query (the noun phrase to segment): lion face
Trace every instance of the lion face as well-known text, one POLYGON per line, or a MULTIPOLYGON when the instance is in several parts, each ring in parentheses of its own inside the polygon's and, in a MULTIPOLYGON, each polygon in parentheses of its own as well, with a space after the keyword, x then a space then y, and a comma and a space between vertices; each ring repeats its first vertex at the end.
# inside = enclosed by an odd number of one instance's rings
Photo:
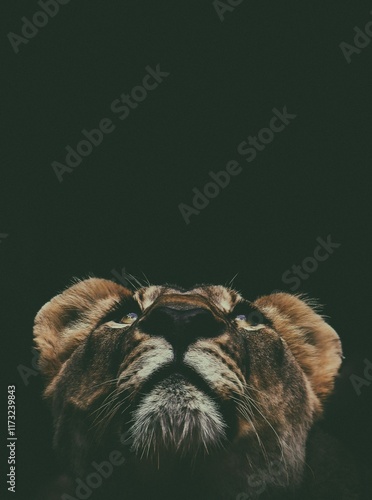
POLYGON ((74 285, 42 307, 35 321, 35 339, 40 352, 40 367, 47 378, 46 397, 51 400, 55 423, 55 447, 76 472, 83 470, 91 459, 117 446, 126 447, 130 463, 170 467, 173 463, 194 464, 199 461, 205 469, 211 463, 229 467, 242 477, 253 470, 264 470, 269 460, 280 460, 284 465, 287 484, 295 484, 301 477, 309 429, 322 412, 322 403, 331 391, 340 362, 341 348, 338 336, 311 307, 297 297, 282 293, 262 297, 252 303, 233 290, 220 286, 198 286, 187 290, 171 286, 151 286, 132 292, 112 282, 93 278, 74 285))

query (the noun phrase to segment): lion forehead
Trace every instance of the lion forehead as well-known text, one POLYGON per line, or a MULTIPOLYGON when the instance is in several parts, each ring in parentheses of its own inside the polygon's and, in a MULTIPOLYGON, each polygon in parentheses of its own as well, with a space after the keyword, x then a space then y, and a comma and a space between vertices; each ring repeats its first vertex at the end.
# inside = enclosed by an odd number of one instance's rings
POLYGON ((144 310, 151 306, 160 296, 167 295, 183 295, 186 299, 188 295, 197 295, 202 297, 216 306, 224 312, 230 312, 239 301, 243 300, 240 294, 234 290, 220 285, 201 285, 188 289, 184 289, 180 287, 170 286, 163 286, 151 285, 151 286, 139 289, 134 295, 134 297, 138 302, 143 310, 144 310))

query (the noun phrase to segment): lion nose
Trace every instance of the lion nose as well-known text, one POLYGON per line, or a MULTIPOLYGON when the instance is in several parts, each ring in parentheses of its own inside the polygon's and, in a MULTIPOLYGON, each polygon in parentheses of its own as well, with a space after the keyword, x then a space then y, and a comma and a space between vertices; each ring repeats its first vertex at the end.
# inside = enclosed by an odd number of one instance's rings
POLYGON ((170 306, 160 306, 155 308, 145 317, 141 323, 142 330, 151 335, 162 336, 172 344, 176 348, 185 347, 199 338, 207 338, 214 337, 220 334, 222 330, 223 324, 211 311, 205 308, 198 307, 187 309, 182 309, 170 306))

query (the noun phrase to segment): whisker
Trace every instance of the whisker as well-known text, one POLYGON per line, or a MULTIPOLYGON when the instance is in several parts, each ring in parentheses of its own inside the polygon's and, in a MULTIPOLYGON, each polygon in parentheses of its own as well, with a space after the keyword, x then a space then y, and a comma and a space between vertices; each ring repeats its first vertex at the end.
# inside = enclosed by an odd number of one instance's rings
POLYGON ((249 406, 247 407, 243 405, 241 401, 237 400, 235 400, 239 403, 237 407, 242 416, 247 420, 252 427, 253 429, 259 445, 262 451, 266 464, 269 465, 269 461, 267 451, 252 420, 251 415, 253 418, 253 414, 251 409, 249 406))
POLYGON ((135 276, 130 273, 126 273, 126 275, 130 277, 130 279, 134 281, 138 286, 136 286, 136 289, 144 287, 143 286, 143 285, 135 276))
POLYGON ((231 288, 233 284, 234 280, 235 280, 239 273, 237 272, 227 284, 227 287, 231 288))
POLYGON ((249 399, 249 403, 253 405, 253 406, 256 410, 266 422, 272 430, 276 436, 281 453, 281 459, 284 463, 286 469, 287 464, 284 455, 284 449, 282 440, 275 429, 258 407, 259 404, 256 400, 256 402, 250 397, 247 394, 243 395, 247 398, 247 402, 249 399))
POLYGON ((119 378, 116 378, 109 380, 93 385, 92 388, 98 387, 106 384, 112 384, 116 382, 118 382, 119 378))
POLYGON ((134 284, 130 278, 130 274, 125 272, 124 273, 123 275, 124 277, 129 283, 134 290, 138 290, 139 287, 134 284))
POLYGON ((92 415, 97 412, 98 412, 108 404, 110 404, 110 398, 114 397, 115 393, 116 393, 116 389, 113 389, 105 398, 102 402, 99 408, 90 413, 92 414, 92 415))
POLYGON ((142 273, 145 279, 145 283, 147 286, 151 286, 151 284, 149 280, 143 271, 142 273))

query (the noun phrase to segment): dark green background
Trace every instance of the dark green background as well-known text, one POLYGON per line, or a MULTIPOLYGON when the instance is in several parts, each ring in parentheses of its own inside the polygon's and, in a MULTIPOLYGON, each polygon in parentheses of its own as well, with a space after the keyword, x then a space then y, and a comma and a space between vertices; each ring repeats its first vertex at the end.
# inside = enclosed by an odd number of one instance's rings
POLYGON ((175 282, 187 286, 195 282, 226 283, 238 272, 234 285, 250 299, 276 289, 291 290, 281 281, 284 272, 313 254, 317 237, 331 236, 341 246, 297 289, 319 299, 330 322, 342 337, 346 358, 335 398, 330 405, 325 425, 358 455, 362 468, 371 464, 371 412, 372 384, 358 398, 349 379, 351 374, 363 375, 363 358, 372 359, 370 320, 370 211, 372 42, 346 62, 338 44, 353 43, 354 26, 362 27, 372 19, 370 2, 271 2, 243 0, 221 23, 211 1, 156 2, 72 0, 15 55, 6 36, 11 31, 21 34, 21 16, 31 17, 39 8, 36 1, 16 2, 2 1, 1 29, 3 95, 0 233, 9 234, 0 244, 1 287, 4 324, 6 384, 17 384, 18 444, 17 474, 19 498, 35 498, 38 488, 58 471, 50 447, 50 417, 40 401, 41 376, 31 377, 26 388, 16 369, 19 364, 31 366, 32 320, 39 308, 74 278, 91 274, 112 279, 111 269, 125 269, 141 278, 144 272, 152 283, 175 282), (182 202, 190 204, 194 187, 202 188, 210 180, 207 172, 222 170, 230 159, 238 159, 244 170, 187 226, 177 206, 182 202), (81 130, 96 128, 102 118, 111 117, 117 128, 60 184, 50 163, 64 160, 67 143, 73 147, 82 139, 81 130), (249 164, 236 152, 239 143, 268 125, 274 108, 286 107, 298 117, 249 164), (122 122, 110 110, 110 103, 142 82, 146 65, 157 66, 171 74, 122 122))

